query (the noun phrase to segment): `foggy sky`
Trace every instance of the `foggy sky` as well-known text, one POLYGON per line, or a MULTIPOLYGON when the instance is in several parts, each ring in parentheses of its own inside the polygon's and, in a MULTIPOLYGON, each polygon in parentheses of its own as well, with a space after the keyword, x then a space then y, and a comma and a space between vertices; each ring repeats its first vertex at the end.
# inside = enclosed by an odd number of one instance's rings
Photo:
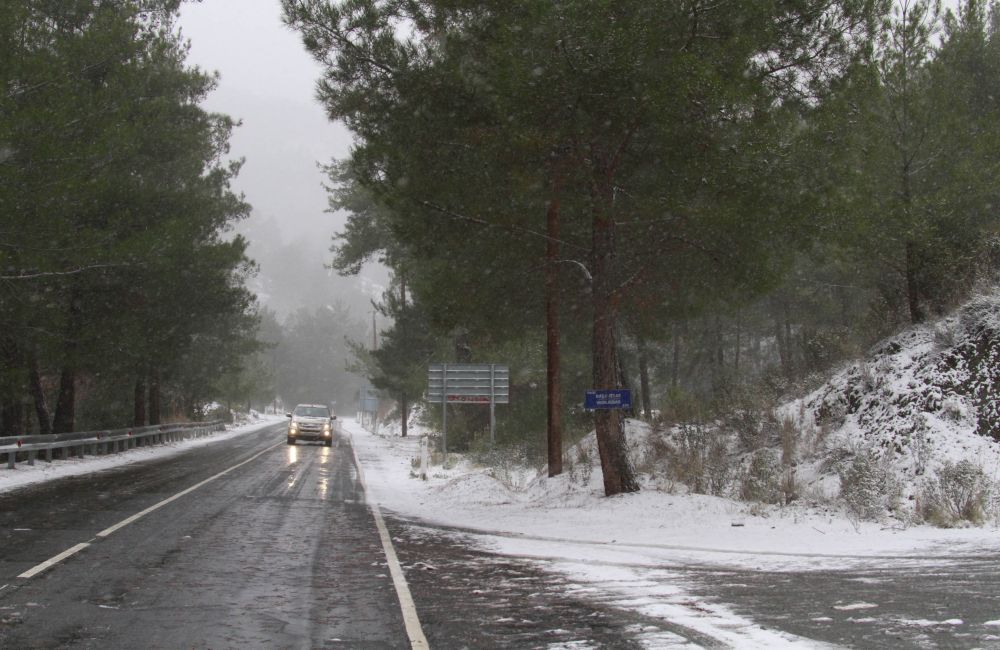
POLYGON ((341 300, 360 313, 370 308, 369 301, 385 281, 385 270, 371 265, 364 270, 367 280, 343 279, 322 268, 332 259, 329 250, 332 235, 343 228, 344 217, 327 213, 327 195, 322 185, 325 179, 318 165, 347 155, 351 139, 345 127, 330 122, 315 95, 315 84, 322 71, 303 48, 298 34, 282 25, 279 0, 205 0, 183 4, 178 28, 190 43, 189 64, 221 74, 218 87, 202 106, 243 121, 231 137, 231 159, 245 158, 245 163, 233 186, 253 207, 253 215, 236 229, 250 240, 249 255, 260 263, 259 277, 249 283, 266 305, 285 316, 300 306, 309 306, 341 300))
POLYGON ((246 157, 246 162, 234 187, 245 194, 260 218, 276 218, 291 238, 306 234, 326 237, 342 224, 331 215, 325 214, 326 197, 317 163, 346 155, 351 138, 344 127, 329 122, 313 93, 320 70, 305 51, 297 35, 283 26, 278 0, 205 0, 199 3, 184 3, 179 24, 183 35, 190 41, 189 63, 221 74, 219 85, 203 106, 243 121, 232 137, 232 158, 246 157))

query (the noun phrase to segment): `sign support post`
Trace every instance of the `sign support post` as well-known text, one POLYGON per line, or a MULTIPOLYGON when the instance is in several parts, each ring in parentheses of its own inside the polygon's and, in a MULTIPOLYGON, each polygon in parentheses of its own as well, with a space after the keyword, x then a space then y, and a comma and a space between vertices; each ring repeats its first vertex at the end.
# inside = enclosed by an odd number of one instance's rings
POLYGON ((490 442, 495 445, 496 437, 495 404, 509 404, 509 369, 508 365, 488 364, 459 364, 433 363, 428 367, 428 381, 427 398, 430 403, 440 402, 442 406, 442 450, 447 454, 447 443, 448 403, 452 403, 490 405, 490 442))
POLYGON ((443 411, 443 452, 446 462, 447 460, 447 408, 448 386, 448 364, 444 363, 443 366, 442 378, 443 382, 442 407, 443 411))
POLYGON ((496 372, 495 364, 490 364, 490 371, 490 434, 491 446, 495 446, 495 370, 496 372))

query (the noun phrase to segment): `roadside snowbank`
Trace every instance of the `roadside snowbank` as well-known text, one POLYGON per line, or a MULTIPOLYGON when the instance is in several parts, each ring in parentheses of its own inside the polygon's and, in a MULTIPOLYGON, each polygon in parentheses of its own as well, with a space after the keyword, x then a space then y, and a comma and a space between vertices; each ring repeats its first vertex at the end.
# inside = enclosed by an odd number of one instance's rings
POLYGON ((230 426, 224 431, 205 437, 147 447, 141 447, 117 454, 102 456, 75 457, 50 463, 38 459, 33 467, 25 462, 18 463, 15 469, 8 469, 5 465, 0 468, 0 493, 31 484, 39 483, 64 477, 91 473, 111 468, 175 455, 188 450, 256 431, 286 419, 279 416, 263 415, 257 419, 238 426, 230 426))
POLYGON ((419 458, 419 437, 374 436, 354 422, 344 420, 341 426, 351 436, 365 479, 369 499, 400 516, 485 534, 484 543, 496 551, 520 556, 658 566, 666 562, 725 565, 731 567, 776 570, 821 570, 856 565, 940 561, 959 555, 1000 551, 997 528, 936 529, 928 526, 886 527, 875 523, 853 521, 831 508, 797 506, 764 508, 707 495, 677 495, 649 489, 633 494, 604 498, 599 467, 586 476, 539 477, 528 481, 462 462, 452 468, 432 467, 427 482, 416 478, 415 459, 419 458))

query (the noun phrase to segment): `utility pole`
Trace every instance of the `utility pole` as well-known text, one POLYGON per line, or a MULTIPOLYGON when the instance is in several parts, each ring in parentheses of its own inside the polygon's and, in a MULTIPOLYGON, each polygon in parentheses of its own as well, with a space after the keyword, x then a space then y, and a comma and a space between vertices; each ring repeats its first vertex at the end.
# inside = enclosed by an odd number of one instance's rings
MULTIPOLYGON (((371 312, 372 316, 372 353, 377 349, 377 329, 376 318, 377 310, 373 300, 372 305, 373 308, 371 312)), ((377 431, 377 411, 371 411, 371 424, 373 432, 377 431)), ((366 383, 368 395, 364 396, 364 400, 367 406, 371 406, 369 399, 373 392, 369 384, 366 383)))

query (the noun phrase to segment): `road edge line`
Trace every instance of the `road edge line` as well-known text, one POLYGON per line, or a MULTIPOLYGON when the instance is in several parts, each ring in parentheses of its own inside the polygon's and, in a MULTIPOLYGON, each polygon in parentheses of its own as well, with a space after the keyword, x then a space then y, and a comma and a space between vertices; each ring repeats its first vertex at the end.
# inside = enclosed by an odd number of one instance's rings
MULTIPOLYGON (((374 518, 386 558, 389 570, 401 609, 405 627, 412 650, 429 650, 429 645, 422 629, 414 602, 379 507, 377 503, 372 502, 368 504, 374 518)), ((353 434, 345 430, 350 441, 352 453, 359 481, 364 489, 367 503, 367 490, 362 467, 359 460, 353 434)))

